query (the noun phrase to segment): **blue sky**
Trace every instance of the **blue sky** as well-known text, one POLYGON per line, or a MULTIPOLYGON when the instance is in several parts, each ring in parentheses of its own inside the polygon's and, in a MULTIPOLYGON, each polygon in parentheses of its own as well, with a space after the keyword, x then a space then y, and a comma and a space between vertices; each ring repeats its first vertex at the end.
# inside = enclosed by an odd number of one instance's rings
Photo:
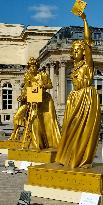
MULTIPOLYGON (((30 25, 34 25, 58 26, 83 25, 83 24, 80 18, 73 15, 71 12, 72 7, 75 1, 76 0, 0 0, 0 23, 17 24, 23 24, 27 26, 30 25)), ((85 12, 87 15, 88 22, 90 26, 103 27, 103 0, 86 0, 87 4, 87 8, 86 8, 85 12)))

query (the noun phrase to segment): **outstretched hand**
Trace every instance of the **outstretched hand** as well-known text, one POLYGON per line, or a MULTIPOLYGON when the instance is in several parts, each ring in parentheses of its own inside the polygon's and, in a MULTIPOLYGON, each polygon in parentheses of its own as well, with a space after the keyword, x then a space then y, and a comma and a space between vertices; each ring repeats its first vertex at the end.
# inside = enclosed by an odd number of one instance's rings
POLYGON ((83 12, 79 12, 80 17, 84 20, 85 18, 86 20, 86 16, 84 12, 82 13, 83 12))

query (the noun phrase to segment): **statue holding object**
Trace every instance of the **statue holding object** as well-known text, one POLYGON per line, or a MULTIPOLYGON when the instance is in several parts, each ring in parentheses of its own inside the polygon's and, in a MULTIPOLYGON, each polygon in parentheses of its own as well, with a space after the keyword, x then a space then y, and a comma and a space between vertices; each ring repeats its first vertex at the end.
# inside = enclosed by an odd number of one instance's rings
POLYGON ((71 78, 73 83, 74 90, 70 93, 67 99, 62 130, 62 136, 58 150, 56 158, 56 162, 57 162, 63 165, 66 165, 72 168, 78 167, 82 167, 86 168, 91 165, 95 154, 98 143, 100 126, 100 117, 101 113, 100 108, 99 96, 96 89, 92 84, 94 73, 93 61, 92 56, 92 45, 91 34, 87 23, 86 16, 83 11, 86 6, 83 1, 77 0, 74 5, 73 10, 74 14, 79 15, 83 19, 84 25, 84 40, 75 40, 72 44, 71 52, 71 56, 74 62, 74 67, 71 74, 71 78), (82 4, 82 7, 79 6, 82 4))
POLYGON ((29 147, 32 143, 33 150, 34 149, 57 148, 61 137, 59 129, 56 118, 56 114, 53 100, 51 96, 48 92, 45 91, 48 89, 52 89, 52 83, 48 75, 45 70, 43 70, 39 72, 38 69, 37 62, 34 58, 30 58, 28 65, 29 70, 25 73, 24 78, 24 86, 22 90, 21 95, 18 99, 21 100, 22 104, 19 108, 17 112, 14 117, 14 131, 9 139, 10 140, 19 140, 19 130, 20 126, 24 126, 23 137, 22 135, 20 139, 22 142, 22 148, 28 148, 24 146, 26 142, 29 142, 29 147))
MULTIPOLYGON (((61 140, 57 150, 56 163, 52 163, 35 166, 34 167, 30 166, 28 169, 28 191, 30 185, 34 186, 39 186, 40 191, 40 195, 43 197, 46 195, 45 191, 41 194, 42 190, 40 187, 44 187, 55 188, 54 192, 53 199, 57 199, 56 188, 59 190, 61 189, 60 193, 62 193, 62 190, 68 190, 67 194, 65 194, 68 202, 71 202, 71 190, 77 192, 76 196, 81 192, 88 192, 97 194, 102 195, 103 191, 103 187, 101 185, 103 182, 103 166, 99 164, 94 166, 91 169, 92 161, 97 148, 98 142, 100 123, 100 117, 101 113, 100 109, 99 96, 96 90, 92 84, 92 80, 94 75, 94 72, 92 56, 92 49, 91 47, 92 43, 90 31, 86 20, 86 16, 83 11, 85 7, 84 1, 78 0, 74 6, 73 10, 77 16, 77 13, 83 19, 84 23, 84 40, 78 40, 73 42, 71 52, 71 56, 74 62, 74 67, 71 74, 71 78, 73 83, 74 89, 70 94, 67 99, 66 107, 64 117, 61 140), (89 168, 85 169, 82 168, 89 168)), ((73 199, 76 197, 72 198, 72 202, 79 202, 73 199)), ((63 200, 65 199, 63 195, 63 200)))

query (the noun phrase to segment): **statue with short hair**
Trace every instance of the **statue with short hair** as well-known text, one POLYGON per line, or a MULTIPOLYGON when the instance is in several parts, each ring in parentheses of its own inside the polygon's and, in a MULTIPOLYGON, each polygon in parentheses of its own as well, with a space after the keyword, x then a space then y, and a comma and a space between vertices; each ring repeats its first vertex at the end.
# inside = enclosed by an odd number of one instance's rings
POLYGON ((44 70, 38 69, 38 62, 34 58, 30 58, 27 68, 28 68, 24 76, 24 86, 18 100, 22 102, 22 104, 18 109, 17 113, 14 116, 14 130, 9 140, 20 140, 22 143, 22 149, 27 148, 29 148, 31 144, 33 149, 43 149, 52 148, 57 149, 61 137, 57 121, 55 108, 54 103, 54 102, 51 96, 47 91, 47 89, 52 89, 52 84, 51 80, 49 76, 46 72, 46 70, 44 70), (23 133, 20 138, 19 131, 19 129, 22 125, 24 128, 23 133), (28 147, 26 147, 26 142, 28 142, 28 147), (40 97, 39 94, 39 90, 40 92, 40 97), (40 98, 41 95, 41 100, 40 98))

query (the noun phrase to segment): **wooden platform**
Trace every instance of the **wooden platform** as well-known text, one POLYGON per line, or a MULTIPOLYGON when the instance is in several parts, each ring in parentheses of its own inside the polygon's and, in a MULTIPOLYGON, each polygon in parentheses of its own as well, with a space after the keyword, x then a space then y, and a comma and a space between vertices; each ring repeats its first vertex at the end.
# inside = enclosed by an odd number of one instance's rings
POLYGON ((87 192, 99 194, 103 194, 103 165, 101 164, 95 164, 93 168, 87 169, 80 169, 82 168, 74 169, 70 169, 67 167, 62 166, 55 164, 57 163, 53 163, 51 164, 47 164, 36 166, 35 167, 31 166, 28 169, 28 185, 36 186, 53 188, 71 190, 82 192, 87 192))
POLYGON ((35 162, 39 163, 37 162, 44 163, 48 163, 52 162, 51 163, 55 161, 56 151, 57 150, 50 149, 40 150, 26 149, 28 150, 24 149, 9 149, 8 152, 8 160, 26 161, 31 162, 35 162))

